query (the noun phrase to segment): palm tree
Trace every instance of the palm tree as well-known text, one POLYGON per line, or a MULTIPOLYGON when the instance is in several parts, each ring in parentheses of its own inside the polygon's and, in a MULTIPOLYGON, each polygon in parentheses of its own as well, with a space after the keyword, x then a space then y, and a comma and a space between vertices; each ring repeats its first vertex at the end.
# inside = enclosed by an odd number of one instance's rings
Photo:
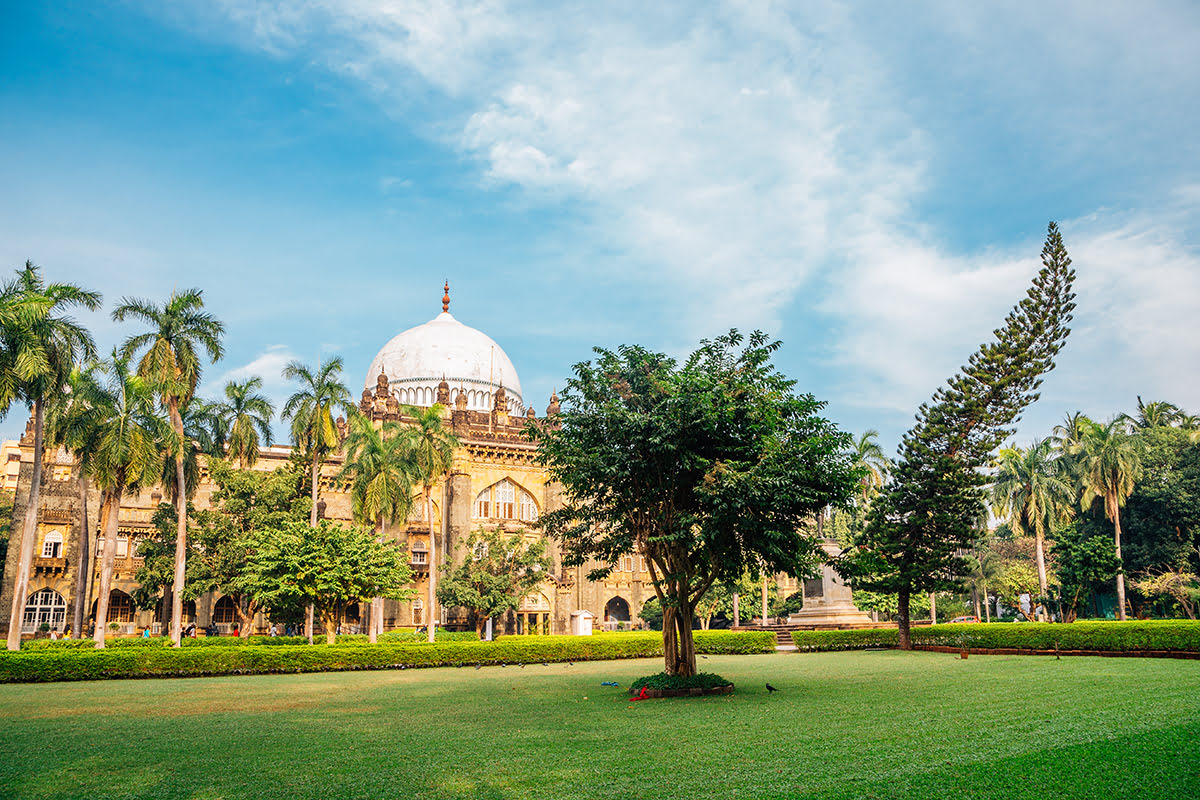
MULTIPOLYGON (((1120 508, 1132 492, 1141 472, 1141 441, 1126 432, 1123 420, 1116 418, 1105 424, 1094 424, 1083 439, 1078 460, 1080 483, 1083 490, 1080 502, 1085 511, 1097 500, 1102 500, 1106 518, 1114 523, 1115 553, 1119 563, 1122 557, 1121 543, 1120 508)), ((1118 570, 1116 580, 1120 621, 1126 621, 1125 600, 1125 586, 1123 570, 1118 570)))
POLYGON ((432 509, 431 495, 433 487, 442 480, 451 467, 455 448, 459 446, 459 439, 444 427, 442 418, 444 407, 436 403, 426 409, 406 405, 403 412, 414 419, 413 423, 405 429, 405 436, 409 439, 410 451, 414 469, 413 475, 414 483, 420 484, 429 527, 429 604, 428 641, 433 642, 435 637, 436 569, 436 534, 432 509))
POLYGON ((150 325, 149 331, 129 337, 122 347, 121 356, 126 359, 145 348, 136 373, 151 386, 167 409, 174 436, 175 485, 174 490, 177 514, 175 569, 172 595, 170 636, 175 647, 181 645, 182 591, 186 568, 187 499, 184 450, 186 442, 182 412, 192 399, 202 374, 200 349, 204 350, 212 362, 219 360, 223 352, 220 339, 224 331, 224 324, 203 310, 202 290, 190 289, 181 293, 175 292, 160 306, 148 300, 124 298, 112 313, 114 321, 137 320, 150 325))
POLYGON ((99 445, 103 431, 102 410, 95 404, 100 368, 99 363, 91 362, 86 367, 73 369, 60 399, 48 407, 45 436, 50 448, 65 447, 75 457, 75 470, 80 500, 80 542, 72 613, 71 638, 78 639, 82 637, 92 570, 90 562, 91 534, 89 529, 88 492, 90 483, 85 467, 91 454, 99 445))
POLYGON ((1156 427, 1170 427, 1184 424, 1188 416, 1175 404, 1163 401, 1153 401, 1145 404, 1140 396, 1137 396, 1138 412, 1134 418, 1123 414, 1122 419, 1128 422, 1136 429, 1141 430, 1156 427))
MULTIPOLYGON (((408 450, 408 441, 402 434, 402 427, 396 422, 385 422, 378 429, 369 417, 350 406, 349 411, 349 430, 344 443, 345 463, 337 478, 350 481, 353 513, 360 522, 376 527, 381 540, 385 537, 387 523, 406 518, 413 501, 412 463, 408 450)), ((368 633, 370 642, 376 642, 378 633, 382 632, 382 598, 376 596, 372 601, 368 633)))
POLYGON ((871 500, 880 490, 888 478, 892 465, 878 442, 879 432, 874 429, 868 429, 852 441, 852 445, 844 454, 862 474, 855 518, 856 526, 861 520, 871 500))
MULTIPOLYGON (((290 432, 294 446, 311 459, 312 504, 310 511, 310 527, 316 527, 319 496, 320 466, 325 457, 339 445, 338 431, 332 413, 335 406, 348 407, 349 391, 339 378, 344 364, 339 356, 323 364, 318 361, 315 371, 297 361, 290 361, 281 373, 285 379, 299 381, 302 387, 287 399, 281 414, 282 419, 292 421, 290 432)), ((306 634, 312 643, 313 607, 310 602, 306 611, 306 634)))
POLYGON ((274 414, 273 406, 266 396, 257 392, 263 385, 262 379, 256 376, 242 383, 230 381, 224 388, 225 402, 214 404, 214 411, 220 418, 228 445, 228 458, 237 460, 240 468, 252 468, 257 460, 260 446, 269 446, 271 442, 271 420, 274 414))
POLYGON ((39 513, 43 460, 45 407, 48 399, 59 394, 75 365, 96 355, 94 342, 89 332, 61 311, 75 306, 95 310, 100 307, 101 295, 64 283, 46 284, 37 267, 27 260, 24 267, 0 288, 0 412, 6 413, 14 401, 20 400, 32 408, 34 427, 34 465, 13 591, 13 600, 7 642, 9 651, 20 648, 21 619, 26 601, 39 513))
POLYGON ((996 514, 1005 519, 1016 534, 1034 534, 1040 594, 1044 603, 1048 595, 1044 548, 1045 531, 1057 522, 1069 516, 1075 499, 1074 489, 1063 477, 1055 458, 1053 444, 1048 438, 1033 443, 1028 449, 1009 447, 1000 449, 996 461, 997 473, 992 485, 991 500, 996 514))
POLYGON ((102 531, 105 543, 99 583, 94 637, 98 648, 105 648, 105 635, 118 529, 118 513, 124 494, 158 482, 161 471, 163 443, 173 450, 178 447, 168 423, 156 414, 154 395, 150 382, 129 371, 129 360, 114 353, 112 360, 101 367, 108 376, 107 385, 92 387, 88 399, 100 420, 101 436, 85 454, 83 467, 104 493, 102 531))

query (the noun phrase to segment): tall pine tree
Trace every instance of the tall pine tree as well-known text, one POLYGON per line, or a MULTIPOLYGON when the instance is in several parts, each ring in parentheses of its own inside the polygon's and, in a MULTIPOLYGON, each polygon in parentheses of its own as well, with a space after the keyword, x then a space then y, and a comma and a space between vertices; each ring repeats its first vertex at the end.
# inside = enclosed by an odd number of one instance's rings
POLYGON ((1043 265, 1024 298, 1010 312, 990 343, 983 344, 963 368, 920 407, 914 427, 904 436, 892 480, 872 505, 867 525, 837 567, 857 588, 897 594, 900 647, 911 649, 909 607, 912 593, 956 589, 967 570, 960 554, 969 548, 985 511, 983 489, 989 480, 983 471, 994 450, 1009 436, 1022 411, 1037 399, 1042 376, 1054 367, 1054 359, 1066 340, 1074 304, 1074 271, 1056 224, 1051 221, 1042 254, 1043 265))

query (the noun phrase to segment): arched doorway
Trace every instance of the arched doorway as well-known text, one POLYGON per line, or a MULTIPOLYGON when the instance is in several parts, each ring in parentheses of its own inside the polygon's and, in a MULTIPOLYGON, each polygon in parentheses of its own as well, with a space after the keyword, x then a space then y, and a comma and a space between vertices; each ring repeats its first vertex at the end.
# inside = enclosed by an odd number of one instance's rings
POLYGON ((66 604, 63 597, 51 588, 47 587, 37 591, 29 596, 22 616, 21 633, 37 633, 43 624, 49 625, 49 630, 58 630, 61 634, 65 629, 66 604))
POLYGON ((212 623, 217 626, 219 632, 223 635, 232 633, 233 625, 239 621, 236 605, 231 595, 224 595, 214 604, 212 614, 212 623))
MULTIPOLYGON (((108 629, 105 633, 135 633, 133 624, 135 609, 132 599, 128 594, 118 589, 112 589, 110 592, 106 623, 108 629)), ((93 601, 91 612, 94 621, 97 611, 98 601, 93 601)))
POLYGON ((606 603, 604 611, 604 630, 611 630, 628 629, 630 625, 630 611, 628 602, 622 597, 617 596, 612 598, 606 603))

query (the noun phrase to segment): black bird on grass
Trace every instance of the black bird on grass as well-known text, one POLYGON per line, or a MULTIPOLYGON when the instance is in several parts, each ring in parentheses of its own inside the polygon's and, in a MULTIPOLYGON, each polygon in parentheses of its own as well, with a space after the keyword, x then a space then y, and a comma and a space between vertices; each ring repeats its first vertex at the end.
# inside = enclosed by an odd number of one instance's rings
POLYGON ((769 694, 779 691, 776 687, 773 687, 770 683, 766 683, 766 687, 768 691, 769 694))

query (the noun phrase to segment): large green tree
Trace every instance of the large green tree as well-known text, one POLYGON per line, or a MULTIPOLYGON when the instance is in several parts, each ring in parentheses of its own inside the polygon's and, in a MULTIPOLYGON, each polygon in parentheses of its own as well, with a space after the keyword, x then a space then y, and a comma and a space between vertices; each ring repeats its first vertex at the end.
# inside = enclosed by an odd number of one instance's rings
POLYGON ((872 505, 867 526, 838 567, 858 588, 897 594, 900 647, 911 650, 909 604, 913 593, 957 590, 967 569, 961 554, 971 547, 983 509, 983 488, 988 478, 981 472, 1024 409, 1037 399, 1042 376, 1054 367, 1054 359, 1067 338, 1074 301, 1074 271, 1056 224, 1050 223, 1042 255, 1042 267, 1025 296, 1008 315, 992 340, 979 348, 964 367, 919 408, 916 425, 905 434, 891 483, 872 505))
POLYGON ((187 495, 184 451, 191 445, 185 434, 183 411, 192 401, 203 372, 205 354, 210 362, 219 361, 223 352, 221 338, 224 332, 224 324, 203 310, 203 292, 197 288, 173 293, 160 305, 144 299, 124 298, 111 314, 116 322, 132 320, 145 324, 150 330, 131 336, 125 341, 121 353, 127 358, 142 351, 137 370, 139 376, 150 383, 166 408, 174 436, 174 447, 170 454, 174 461, 174 491, 177 515, 176 558, 171 607, 170 634, 174 646, 180 646, 182 610, 181 590, 185 582, 187 542, 187 495))
POLYGON ((33 470, 20 543, 7 642, 8 650, 19 650, 23 612, 26 603, 37 529, 43 468, 44 432, 46 404, 61 393, 74 366, 95 356, 94 342, 90 333, 64 312, 72 308, 99 309, 101 295, 68 283, 46 283, 38 267, 26 260, 24 268, 0 287, 0 416, 6 415, 13 403, 19 401, 32 410, 34 442, 33 470))
POLYGON ((476 530, 470 534, 461 552, 456 554, 455 565, 445 570, 437 590, 438 601, 445 607, 467 608, 481 638, 488 620, 518 608, 521 599, 546 579, 552 566, 546 554, 546 543, 541 537, 528 539, 523 531, 508 535, 498 528, 494 530, 476 530))
POLYGON ((400 600, 410 598, 412 574, 403 550, 394 542, 380 542, 372 530, 323 520, 313 527, 294 520, 255 535, 250 551, 247 582, 268 607, 305 603, 313 606, 320 615, 328 644, 334 643, 338 624, 349 605, 377 596, 400 600))
POLYGON ((423 507, 427 518, 429 534, 429 621, 427 627, 428 642, 434 642, 436 623, 436 575, 437 571, 435 518, 433 512, 432 491, 435 486, 444 481, 452 465, 454 452, 460 443, 459 439, 445 427, 443 419, 444 407, 437 403, 425 409, 406 405, 402 410, 411 420, 403 430, 411 465, 412 482, 421 487, 423 507))
MULTIPOLYGON (((1102 503, 1105 516, 1114 526, 1115 555, 1119 562, 1122 557, 1122 541, 1120 512, 1141 474, 1141 442, 1127 432, 1124 421, 1118 417, 1107 423, 1094 423, 1084 436, 1076 454, 1079 479, 1083 491, 1080 499, 1081 507, 1087 509, 1097 502, 1102 503)), ((1116 582, 1119 620, 1126 621, 1126 591, 1123 567, 1116 573, 1116 582)))
MULTIPOLYGON (((102 532, 105 543, 98 588, 94 635, 97 649, 105 647, 105 632, 117 540, 119 508, 125 494, 156 483, 160 475, 161 451, 178 446, 168 422, 160 416, 155 405, 155 395, 149 382, 130 371, 128 360, 114 353, 113 359, 102 366, 106 380, 92 388, 87 400, 101 415, 102 433, 95 447, 84 454, 83 468, 103 493, 102 514, 102 532)), ((183 582, 177 579, 174 584, 180 588, 183 582)))
POLYGON ((256 376, 242 382, 229 381, 224 388, 225 400, 214 404, 213 412, 220 421, 228 449, 228 459, 236 460, 240 468, 252 468, 257 461, 260 447, 270 445, 272 440, 271 425, 274 409, 268 398, 259 391, 262 387, 262 379, 256 376))
MULTIPOLYGON (((333 414, 335 408, 348 406, 350 392, 341 380, 343 362, 340 357, 335 357, 324 363, 318 362, 314 370, 298 361, 290 361, 281 373, 285 379, 297 381, 301 387, 287 399, 281 413, 282 420, 291 420, 290 433, 292 442, 297 451, 306 457, 311 466, 311 489, 310 526, 316 527, 319 501, 321 463, 339 446, 339 436, 333 414)), ((311 643, 313 635, 313 606, 309 605, 306 614, 305 634, 311 643)))
MULTIPOLYGON (((265 598, 249 565, 256 537, 292 522, 307 522, 302 485, 303 472, 295 465, 289 464, 269 472, 237 469, 223 459, 212 459, 209 464, 213 486, 209 507, 193 513, 193 524, 190 530, 186 580, 183 596, 185 600, 195 599, 208 592, 220 592, 231 597, 240 622, 239 631, 244 638, 250 635, 255 614, 264 608, 265 598)), ((173 567, 172 547, 175 518, 173 507, 163 503, 155 517, 156 530, 141 542, 138 554, 144 561, 135 576, 139 585, 133 599, 142 607, 152 607, 157 600, 159 591, 171 583, 173 567)))
POLYGON ((1005 520, 1016 535, 1030 535, 1034 536, 1039 589, 1039 601, 1044 604, 1049 597, 1046 577, 1045 538, 1047 531, 1070 516, 1075 502, 1074 486, 1056 462, 1053 444, 1048 438, 1034 442, 1029 448, 1007 447, 1000 450, 995 462, 996 471, 991 488, 992 507, 997 516, 1005 520))
MULTIPOLYGON (((368 417, 353 407, 349 407, 348 433, 343 444, 345 461, 338 478, 350 482, 353 515, 359 523, 376 527, 381 539, 386 539, 387 525, 405 519, 412 505, 414 463, 411 457, 410 440, 403 435, 404 428, 395 422, 384 422, 378 426, 368 417)), ((369 641, 373 643, 381 632, 383 615, 382 598, 377 597, 372 600, 368 629, 369 641)))
POLYGON ((622 555, 635 552, 645 557, 655 591, 664 609, 664 648, 667 674, 692 676, 696 668, 692 631, 693 610, 716 582, 736 582, 744 573, 805 575, 820 556, 819 544, 804 525, 823 507, 848 505, 860 478, 844 454, 851 438, 819 415, 824 405, 809 394, 795 394, 794 383, 776 370, 770 359, 780 345, 758 332, 746 337, 734 331, 702 344, 684 363, 637 346, 595 350, 597 359, 577 365, 564 393, 562 414, 530 429, 550 476, 563 486, 564 508, 543 516, 544 529, 561 540, 566 565, 596 562, 604 565, 588 573, 592 580, 603 579, 622 555))

